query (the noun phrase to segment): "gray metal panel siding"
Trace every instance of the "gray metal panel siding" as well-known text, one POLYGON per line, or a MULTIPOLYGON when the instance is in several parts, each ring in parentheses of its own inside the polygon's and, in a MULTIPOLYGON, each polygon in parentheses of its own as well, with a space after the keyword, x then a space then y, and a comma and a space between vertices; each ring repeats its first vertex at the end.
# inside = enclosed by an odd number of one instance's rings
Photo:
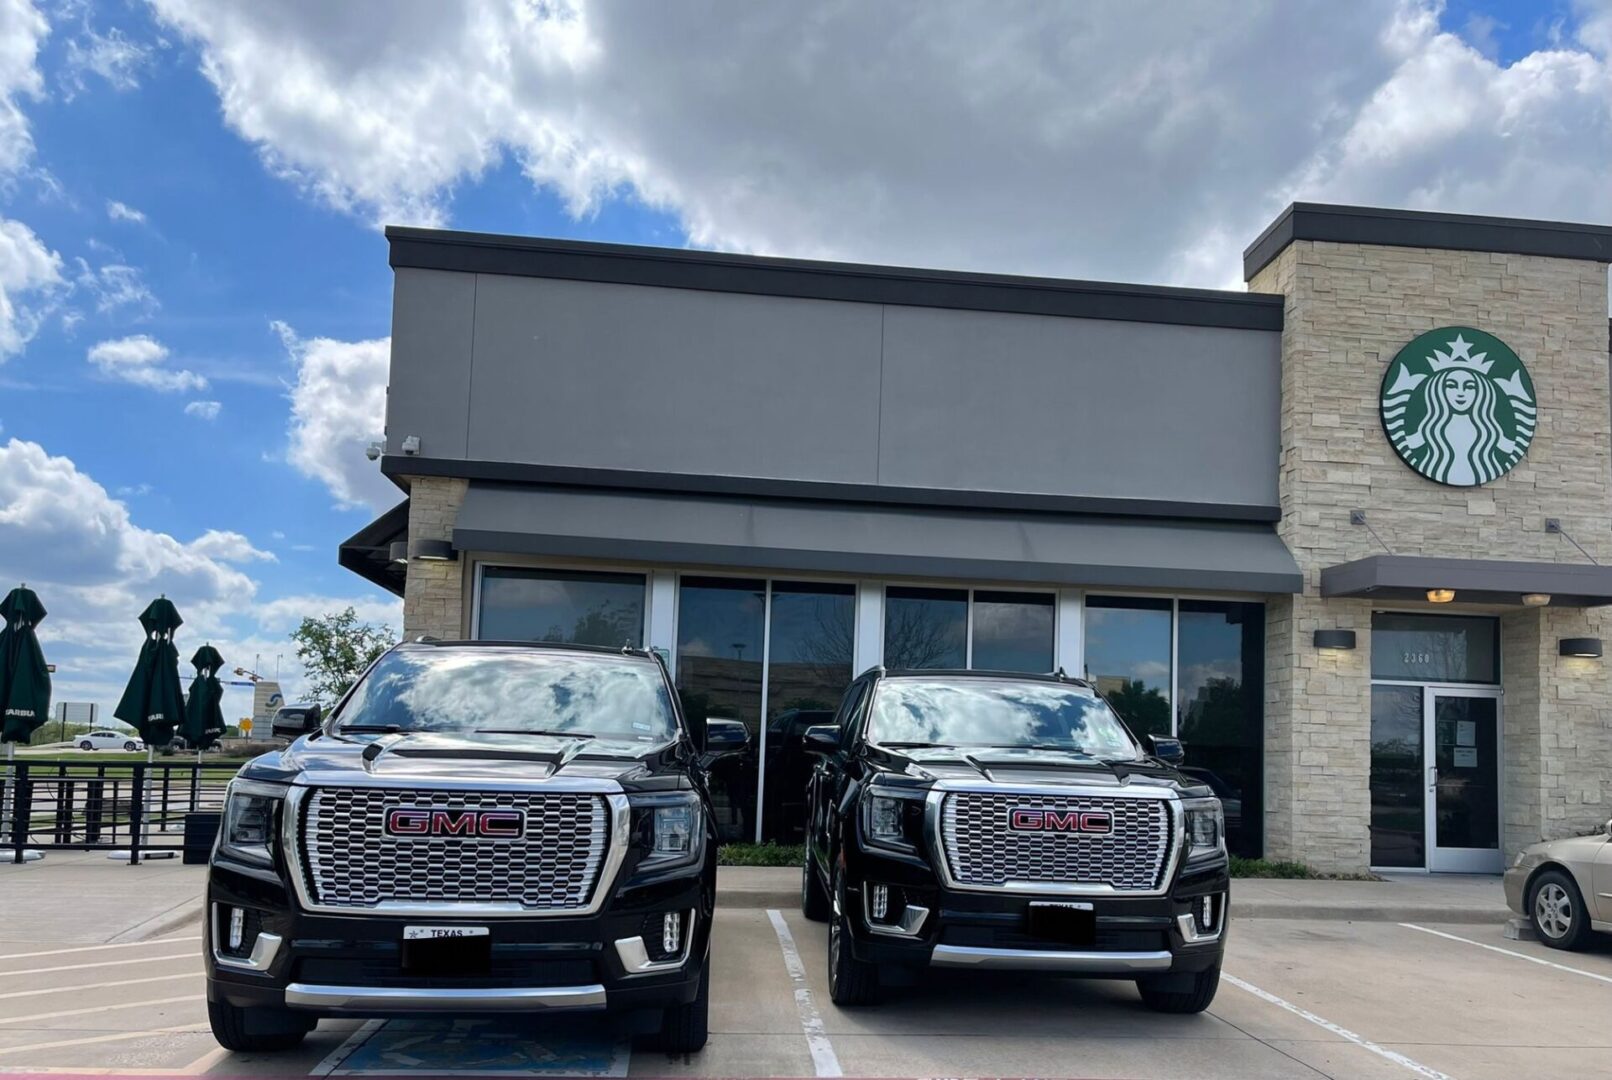
POLYGON ((388 450, 397 453, 405 436, 420 437, 422 456, 465 457, 468 431, 476 281, 473 276, 435 270, 399 269, 395 275, 390 370, 386 416, 388 450))
POLYGON ((512 277, 479 275, 469 457, 488 460, 726 475, 797 477, 831 482, 874 483, 876 475, 880 307, 871 305, 512 277))
POLYGON ((896 307, 886 310, 879 481, 888 485, 1244 504, 1274 504, 1278 497, 1280 335, 1223 329, 896 307))

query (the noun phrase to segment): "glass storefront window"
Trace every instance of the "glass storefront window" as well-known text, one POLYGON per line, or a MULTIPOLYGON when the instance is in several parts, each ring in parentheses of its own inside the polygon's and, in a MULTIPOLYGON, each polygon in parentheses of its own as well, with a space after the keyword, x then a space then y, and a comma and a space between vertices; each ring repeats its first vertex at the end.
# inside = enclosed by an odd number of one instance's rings
POLYGON ((1425 780, 1423 761, 1424 694, 1421 686, 1372 686, 1371 696, 1370 821, 1371 865, 1379 867, 1422 867, 1426 865, 1425 826, 1425 780))
POLYGON ((613 647, 642 645, 646 586, 644 575, 491 566, 483 567, 476 637, 486 640, 563 642, 613 647))
POLYGON ((805 823, 805 791, 815 759, 805 751, 804 732, 811 725, 832 723, 838 704, 852 678, 855 590, 849 583, 772 582, 767 677, 767 726, 762 783, 762 839, 794 844, 803 840, 805 823))
POLYGON ((1498 621, 1492 618, 1445 615, 1375 612, 1372 621, 1371 660, 1373 678, 1397 681, 1499 683, 1498 621))
POLYGON ((1087 596, 1085 607, 1085 673, 1136 734, 1170 735, 1172 730, 1171 709, 1172 601, 1165 598, 1145 598, 1087 596))
POLYGON ((1264 608, 1260 603, 1182 600, 1178 604, 1177 652, 1177 733, 1186 745, 1185 772, 1208 784, 1221 799, 1225 810, 1228 848, 1235 854, 1257 857, 1262 845, 1264 608))
POLYGON ((884 621, 884 666, 890 669, 961 669, 967 667, 968 590, 892 587, 886 590, 884 621))
POLYGON ((724 841, 754 839, 757 784, 756 751, 761 723, 763 646, 766 582, 758 579, 683 576, 679 584, 677 686, 685 715, 707 721, 707 749, 702 762, 708 773, 719 833, 724 841))
POLYGON ((1055 613, 1054 595, 1049 593, 1026 593, 977 590, 973 596, 972 643, 972 667, 976 669, 1039 673, 1051 672, 1055 666, 1053 654, 1055 613))

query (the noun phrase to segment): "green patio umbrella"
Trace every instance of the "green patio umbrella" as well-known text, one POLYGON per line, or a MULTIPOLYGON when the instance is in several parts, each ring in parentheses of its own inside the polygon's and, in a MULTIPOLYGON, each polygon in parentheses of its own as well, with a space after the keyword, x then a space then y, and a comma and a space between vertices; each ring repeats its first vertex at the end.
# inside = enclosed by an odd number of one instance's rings
POLYGON ((189 689, 186 705, 183 734, 188 744, 199 753, 215 744, 224 735, 225 723, 221 709, 222 686, 216 674, 224 664, 222 656, 209 644, 204 644, 191 659, 196 675, 189 689))
POLYGON ((184 723, 185 709, 178 670, 178 653, 173 641, 174 633, 183 621, 173 604, 164 596, 152 602, 138 618, 146 634, 136 665, 120 701, 114 711, 114 716, 136 728, 149 749, 164 747, 171 743, 175 730, 184 723))
POLYGON ((8 744, 27 743, 32 733, 47 721, 50 707, 51 679, 34 629, 47 613, 34 591, 20 585, 0 601, 0 614, 6 625, 0 632, 0 716, 4 716, 0 740, 8 744))

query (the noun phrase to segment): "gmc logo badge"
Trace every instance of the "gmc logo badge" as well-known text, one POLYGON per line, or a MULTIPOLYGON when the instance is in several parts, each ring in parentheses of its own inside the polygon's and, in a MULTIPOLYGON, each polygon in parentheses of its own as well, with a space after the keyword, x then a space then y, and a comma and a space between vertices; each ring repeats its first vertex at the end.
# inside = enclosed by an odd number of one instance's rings
POLYGON ((470 808, 435 808, 391 807, 385 813, 385 830, 388 835, 404 837, 430 837, 449 836, 506 840, 520 839, 525 833, 525 811, 509 809, 481 810, 470 808))
POLYGON ((1009 820, 1010 828, 1016 831, 1079 833, 1101 835, 1111 834, 1113 826, 1112 815, 1105 811, 1062 811, 1031 808, 1015 808, 1010 811, 1009 820))

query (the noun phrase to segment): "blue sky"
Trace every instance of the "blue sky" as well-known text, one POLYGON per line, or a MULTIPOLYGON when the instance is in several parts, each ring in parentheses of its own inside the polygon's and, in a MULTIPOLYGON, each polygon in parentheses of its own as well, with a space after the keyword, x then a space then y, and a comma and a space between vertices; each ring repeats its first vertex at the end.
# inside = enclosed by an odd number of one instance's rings
POLYGON ((372 391, 383 383, 391 282, 380 224, 396 220, 476 230, 1239 288, 1236 253, 1281 204, 1295 197, 1595 220, 1611 219, 1607 49, 1612 23, 1604 2, 1391 2, 1248 9, 1126 4, 1073 21, 1049 7, 1024 26, 1002 25, 988 4, 929 19, 923 5, 837 13, 812 24, 695 5, 678 12, 556 2, 532 19, 515 0, 469 5, 292 2, 0 0, 0 37, 38 47, 0 86, 30 144, 0 160, 0 220, 25 229, 56 264, 54 280, 38 281, 0 252, 0 285, 22 342, 0 365, 0 444, 40 451, 0 480, 0 581, 29 579, 55 614, 44 628, 62 699, 110 701, 139 643, 133 617, 156 591, 172 592, 193 625, 179 637, 183 653, 211 637, 231 662, 294 669, 284 635, 294 617, 357 601, 366 617, 398 619, 392 598, 336 566, 336 544, 374 516, 390 496, 361 457, 368 415, 304 417, 321 357, 354 364, 372 391), (51 484, 70 495, 51 519, 51 484), (341 350, 381 341, 365 360, 341 350), (341 477, 307 465, 324 454, 341 477))

